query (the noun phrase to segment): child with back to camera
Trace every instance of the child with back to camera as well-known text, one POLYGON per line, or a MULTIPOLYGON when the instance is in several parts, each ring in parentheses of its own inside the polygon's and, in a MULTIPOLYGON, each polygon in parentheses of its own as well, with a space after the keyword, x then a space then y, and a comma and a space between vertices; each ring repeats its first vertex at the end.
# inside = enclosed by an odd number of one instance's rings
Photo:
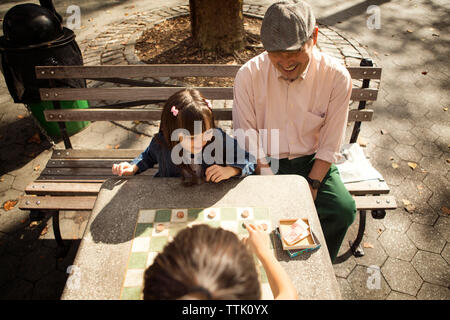
POLYGON ((161 116, 160 130, 145 151, 132 161, 113 165, 112 170, 113 174, 124 176, 138 174, 152 167, 158 163, 159 169, 154 177, 178 177, 189 178, 197 184, 200 179, 216 183, 234 177, 244 177, 255 172, 256 161, 248 153, 240 148, 237 141, 215 126, 210 102, 204 98, 198 90, 192 89, 186 89, 178 92, 169 97, 164 106, 161 116), (216 140, 222 150, 218 154, 221 159, 217 159, 213 153, 214 163, 204 161, 211 158, 204 154, 205 148, 216 140), (174 156, 179 156, 178 150, 184 153, 182 163, 174 164, 174 156), (192 159, 198 156, 202 157, 193 166, 192 159), (243 159, 238 159, 239 155, 244 155, 243 159), (201 127, 201 135, 198 131, 198 127, 201 127))
POLYGON ((215 300, 261 300, 261 291, 259 279, 252 252, 256 254, 265 269, 274 298, 278 300, 298 299, 297 292, 285 270, 284 270, 271 251, 269 244, 269 236, 261 225, 246 224, 249 236, 240 241, 235 233, 221 228, 213 228, 204 224, 197 225, 183 229, 175 237, 156 257, 152 265, 145 271, 143 295, 144 300, 202 299, 215 300))

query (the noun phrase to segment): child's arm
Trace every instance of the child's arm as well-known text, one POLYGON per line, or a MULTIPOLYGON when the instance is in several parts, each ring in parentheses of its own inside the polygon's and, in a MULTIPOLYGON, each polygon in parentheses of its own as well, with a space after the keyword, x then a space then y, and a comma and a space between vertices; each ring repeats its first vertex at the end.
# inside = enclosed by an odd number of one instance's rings
POLYGON ((249 233, 249 237, 245 239, 245 243, 248 243, 261 262, 266 272, 273 295, 275 299, 284 300, 298 299, 298 294, 288 275, 281 265, 276 259, 270 249, 269 242, 269 235, 266 233, 261 225, 256 226, 252 224, 245 223, 246 228, 249 233))
POLYGON ((162 152, 161 150, 162 146, 157 142, 157 139, 162 139, 162 133, 159 133, 153 137, 148 147, 137 157, 131 161, 130 165, 135 165, 138 169, 133 173, 140 173, 146 170, 154 167, 154 165, 158 163, 158 154, 162 152))
POLYGON ((231 137, 222 130, 221 130, 223 137, 223 144, 224 156, 225 164, 230 167, 233 167, 240 170, 240 175, 236 177, 242 178, 246 176, 254 173, 257 165, 256 158, 251 154, 245 150, 241 148, 239 144, 236 139, 231 137), (233 162, 229 162, 229 159, 233 159, 233 162))

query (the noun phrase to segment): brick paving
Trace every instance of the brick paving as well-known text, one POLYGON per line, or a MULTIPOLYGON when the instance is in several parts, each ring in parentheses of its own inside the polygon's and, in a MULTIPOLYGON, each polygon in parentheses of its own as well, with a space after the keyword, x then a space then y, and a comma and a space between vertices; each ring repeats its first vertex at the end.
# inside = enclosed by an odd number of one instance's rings
MULTIPOLYGON (((399 204, 399 209, 387 212, 385 219, 377 220, 368 214, 364 241, 374 248, 364 248, 366 256, 359 258, 351 257, 343 263, 333 265, 344 299, 450 299, 450 230, 449 215, 441 209, 449 206, 449 146, 450 136, 448 111, 449 101, 449 65, 445 58, 449 36, 443 32, 449 7, 446 3, 435 1, 433 6, 421 0, 413 5, 408 1, 389 2, 381 4, 382 26, 380 30, 369 30, 366 26, 367 13, 361 11, 356 1, 348 1, 348 7, 322 0, 311 3, 320 22, 319 48, 341 60, 345 65, 358 65, 361 57, 371 57, 383 70, 379 98, 372 106, 375 110, 374 121, 363 124, 360 137, 367 142, 366 152, 372 163, 384 176, 399 204), (369 273, 375 267, 380 273, 379 288, 368 285, 369 273), (411 213, 406 212, 402 199, 410 201, 416 208, 411 213), (418 165, 413 171, 407 162, 413 162, 418 165)), ((56 250, 50 216, 30 227, 29 212, 14 208, 9 211, 0 210, 0 299, 59 299, 67 278, 66 269, 73 261, 90 213, 63 212, 60 217, 63 237, 73 239, 69 254, 63 258, 55 258, 56 250)), ((24 105, 12 103, 4 79, 0 76, 0 204, 7 200, 19 198, 28 183, 38 176, 51 154, 52 144, 42 137, 42 143, 28 143, 29 139, 39 130, 24 105)), ((184 1, 172 1, 172 6, 155 3, 152 8, 124 15, 123 8, 111 9, 115 19, 101 27, 82 29, 79 43, 86 65, 113 64, 141 64, 134 52, 134 45, 142 31, 168 18, 188 14, 188 4, 184 1)), ((104 148, 119 144, 121 148, 145 148, 158 127, 158 122, 96 122, 71 138, 74 148, 104 148)), ((244 12, 249 16, 262 17, 268 5, 274 1, 245 1, 244 12)), ((348 241, 355 237, 357 230, 357 220, 347 235, 340 253, 348 251, 348 241)), ((214 101, 214 106, 232 106, 228 101, 214 101)), ((136 0, 136 8, 142 8, 140 1, 136 0)), ((63 149, 63 144, 59 141, 56 146, 63 149)), ((166 82, 172 79, 153 79, 166 82)), ((223 122, 225 128, 231 124, 223 122)), ((98 85, 91 81, 90 86, 98 85)))

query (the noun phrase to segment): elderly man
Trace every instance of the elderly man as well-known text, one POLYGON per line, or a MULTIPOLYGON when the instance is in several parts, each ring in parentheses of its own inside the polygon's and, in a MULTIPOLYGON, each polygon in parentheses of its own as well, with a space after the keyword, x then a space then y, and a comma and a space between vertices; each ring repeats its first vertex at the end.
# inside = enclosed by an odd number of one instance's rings
POLYGON ((276 174, 300 174, 308 180, 332 261, 336 258, 340 247, 347 230, 354 220, 356 212, 355 203, 342 182, 337 169, 334 164, 337 160, 345 132, 352 86, 351 78, 346 68, 333 58, 316 49, 318 30, 313 12, 308 4, 298 1, 281 1, 270 6, 265 14, 261 29, 261 39, 266 51, 253 58, 241 67, 235 78, 234 91, 233 121, 235 129, 252 130, 278 130, 279 140, 272 137, 259 137, 258 141, 266 141, 265 146, 258 145, 259 152, 257 172, 270 171, 268 163, 276 161, 279 167, 276 174))

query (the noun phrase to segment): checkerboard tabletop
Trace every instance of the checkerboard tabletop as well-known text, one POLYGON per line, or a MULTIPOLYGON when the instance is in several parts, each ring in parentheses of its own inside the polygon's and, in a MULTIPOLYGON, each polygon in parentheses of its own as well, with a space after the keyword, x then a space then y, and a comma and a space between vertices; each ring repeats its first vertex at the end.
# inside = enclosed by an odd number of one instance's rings
MULTIPOLYGON (((244 221, 257 224, 266 224, 267 228, 266 232, 271 233, 273 228, 269 215, 269 209, 260 207, 208 207, 210 208, 150 209, 140 209, 133 239, 130 253, 121 291, 121 299, 126 300, 137 300, 142 299, 143 283, 144 272, 153 262, 158 253, 162 251, 166 244, 171 241, 181 229, 197 224, 207 224, 213 227, 220 227, 238 234, 239 239, 249 234, 243 224, 244 221), (159 232, 155 229, 158 224, 164 225, 164 229, 159 232)), ((254 256, 257 269, 259 273, 262 295, 262 299, 273 299, 273 297, 266 274, 259 260, 254 256)), ((270 244, 273 251, 273 237, 271 236, 270 244)))

